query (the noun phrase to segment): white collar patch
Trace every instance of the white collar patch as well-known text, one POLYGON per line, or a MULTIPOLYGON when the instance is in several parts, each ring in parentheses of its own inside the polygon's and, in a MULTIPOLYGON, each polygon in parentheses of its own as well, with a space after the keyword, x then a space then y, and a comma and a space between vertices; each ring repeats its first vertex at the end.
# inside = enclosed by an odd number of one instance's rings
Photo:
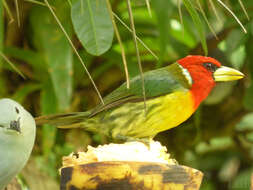
POLYGON ((193 81, 192 82, 192 78, 188 70, 184 68, 179 64, 179 66, 182 70, 182 73, 185 77, 189 85, 191 86, 193 81))

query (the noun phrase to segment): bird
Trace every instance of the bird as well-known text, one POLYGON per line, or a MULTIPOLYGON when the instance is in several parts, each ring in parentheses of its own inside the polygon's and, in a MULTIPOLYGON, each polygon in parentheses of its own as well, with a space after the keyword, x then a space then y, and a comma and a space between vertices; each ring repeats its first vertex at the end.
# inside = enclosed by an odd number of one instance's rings
POLYGON ((29 112, 28 112, 18 103, 10 99, 4 98, 0 100, 0 190, 3 190, 7 185, 23 168, 27 162, 29 158, 33 148, 35 139, 36 129, 36 124, 34 119, 29 112))
POLYGON ((142 78, 140 75, 135 77, 130 80, 130 88, 124 83, 104 98, 104 104, 101 103, 90 110, 85 112, 78 112, 36 117, 36 122, 38 125, 49 124, 57 126, 61 128, 75 128, 80 127, 90 131, 98 132, 104 134, 113 139, 123 140, 121 141, 136 139, 151 139, 160 132, 178 126, 192 115, 197 109, 203 100, 205 100, 217 82, 238 80, 244 77, 244 74, 235 69, 221 65, 219 61, 213 58, 199 55, 190 55, 180 59, 174 63, 158 69, 149 71, 144 73, 144 83, 146 98, 145 105, 144 103, 142 83, 142 78))

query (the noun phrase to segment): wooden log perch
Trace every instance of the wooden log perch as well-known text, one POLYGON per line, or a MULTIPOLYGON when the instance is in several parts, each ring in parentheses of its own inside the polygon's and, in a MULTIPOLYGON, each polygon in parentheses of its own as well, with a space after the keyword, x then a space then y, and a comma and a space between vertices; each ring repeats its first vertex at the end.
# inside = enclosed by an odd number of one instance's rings
POLYGON ((118 144, 113 144, 101 146, 97 148, 89 147, 86 153, 73 154, 63 159, 63 167, 61 170, 61 190, 141 190, 198 190, 202 181, 203 173, 195 169, 186 166, 178 165, 176 161, 170 158, 165 147, 161 146, 159 142, 152 142, 149 147, 139 142, 130 142, 132 143, 118 144))

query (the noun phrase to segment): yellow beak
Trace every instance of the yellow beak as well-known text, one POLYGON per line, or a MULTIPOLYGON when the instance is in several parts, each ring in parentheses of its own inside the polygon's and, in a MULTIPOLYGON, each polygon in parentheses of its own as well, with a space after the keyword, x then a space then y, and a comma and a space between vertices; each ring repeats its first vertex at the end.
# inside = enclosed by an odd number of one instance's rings
POLYGON ((221 81, 229 81, 238 80, 244 77, 244 74, 237 70, 229 67, 221 66, 221 67, 217 69, 214 73, 214 78, 216 82, 221 81))

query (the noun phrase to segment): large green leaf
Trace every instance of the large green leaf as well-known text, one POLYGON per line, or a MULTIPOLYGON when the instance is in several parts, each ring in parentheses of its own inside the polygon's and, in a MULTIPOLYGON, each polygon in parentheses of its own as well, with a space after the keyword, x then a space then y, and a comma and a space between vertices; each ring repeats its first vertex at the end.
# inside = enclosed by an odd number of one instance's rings
POLYGON ((71 12, 73 26, 76 33, 79 39, 84 47, 90 54, 95 55, 100 55, 107 51, 111 47, 113 38, 113 27, 108 10, 106 4, 106 0, 78 0, 73 4, 71 12))
POLYGON ((183 2, 185 6, 190 14, 192 18, 196 28, 199 35, 200 40, 205 54, 206 56, 208 53, 208 52, 206 40, 205 34, 204 27, 203 23, 202 23, 198 13, 190 0, 183 0, 183 2))
POLYGON ((152 3, 156 14, 157 20, 157 26, 159 30, 160 38, 160 61, 158 67, 162 65, 161 64, 164 59, 164 57, 166 53, 167 46, 169 42, 169 30, 170 24, 168 20, 169 20, 173 5, 172 5, 171 1, 157 0, 153 0, 152 3))
MULTIPOLYGON (((45 115, 52 114, 57 112, 57 103, 55 94, 50 80, 46 81, 45 81, 42 88, 41 99, 42 114, 45 115)), ((44 125, 42 130, 43 132, 43 138, 42 147, 43 153, 46 158, 48 157, 52 149, 55 142, 56 132, 57 134, 57 129, 55 126, 45 125, 44 125)))
MULTIPOLYGON (((40 7, 38 8, 34 8, 31 14, 31 21, 32 27, 34 34, 34 43, 37 48, 43 52, 44 61, 48 64, 44 66, 46 66, 49 72, 57 99, 59 110, 63 111, 69 108, 70 103, 72 95, 72 51, 70 46, 66 38, 61 30, 57 24, 51 13, 45 8, 40 7)), ((68 9, 64 7, 65 4, 62 5, 58 4, 58 10, 57 14, 61 21, 66 31, 70 34, 71 25, 70 23, 70 19, 66 13, 68 9)))
POLYGON ((16 90, 14 95, 12 96, 12 100, 13 99, 22 104, 24 100, 27 96, 35 91, 40 89, 41 87, 41 85, 33 83, 29 83, 27 84, 26 84, 22 86, 18 89, 16 90))
MULTIPOLYGON (((177 40, 184 44, 188 47, 190 48, 194 48, 197 45, 195 37, 191 34, 189 30, 188 23, 187 23, 185 18, 184 20, 184 25, 180 25, 182 24, 178 21, 174 19, 173 18, 170 22, 171 26, 170 34, 177 40)), ((185 49, 187 50, 186 47, 185 49)))
POLYGON ((47 67, 43 59, 43 55, 41 55, 41 54, 31 50, 18 48, 16 47, 6 47, 5 49, 4 47, 4 52, 6 55, 11 57, 25 62, 31 66, 33 70, 33 76, 30 78, 33 78, 37 80, 42 81, 48 78, 47 71, 47 67))

